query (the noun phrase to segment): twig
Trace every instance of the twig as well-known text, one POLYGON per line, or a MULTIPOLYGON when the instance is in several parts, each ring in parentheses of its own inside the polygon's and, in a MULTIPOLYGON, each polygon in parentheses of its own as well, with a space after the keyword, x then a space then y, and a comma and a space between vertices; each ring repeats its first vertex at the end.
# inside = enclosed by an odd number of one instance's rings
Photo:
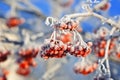
POLYGON ((101 20, 102 21, 103 21, 119 29, 120 29, 120 28, 119 24, 112 20, 104 17, 101 15, 97 14, 93 12, 88 12, 86 13, 78 13, 67 15, 64 16, 63 19, 66 18, 72 18, 85 17, 93 16, 101 20))
MULTIPOLYGON (((110 78, 111 76, 109 63, 108 57, 108 53, 111 40, 110 38, 107 42, 105 52, 105 57, 102 59, 101 64, 103 64, 103 63, 106 59, 106 64, 107 74, 108 76, 106 77, 110 78)), ((110 35, 112 35, 116 29, 117 28, 113 27, 110 33, 110 35)))

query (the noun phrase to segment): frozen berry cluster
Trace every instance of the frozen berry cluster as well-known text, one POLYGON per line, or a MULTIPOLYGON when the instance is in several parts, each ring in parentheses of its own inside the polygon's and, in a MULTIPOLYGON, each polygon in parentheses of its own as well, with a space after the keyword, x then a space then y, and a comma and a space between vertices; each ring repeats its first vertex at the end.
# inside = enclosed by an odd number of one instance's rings
POLYGON ((89 47, 83 40, 82 37, 77 30, 76 30, 78 26, 78 22, 75 20, 70 19, 72 20, 70 20, 65 20, 59 21, 59 22, 54 24, 53 27, 54 27, 54 31, 51 36, 49 40, 48 38, 41 47, 41 49, 40 53, 41 57, 46 58, 44 59, 53 58, 61 58, 67 55, 65 54, 68 53, 76 57, 86 57, 91 51, 90 45, 89 47))
POLYGON ((81 57, 79 56, 85 57, 91 52, 91 48, 87 47, 84 46, 80 44, 80 42, 76 43, 78 44, 70 45, 67 46, 67 51, 72 55, 73 55, 77 57, 81 57))
POLYGON ((82 62, 77 62, 74 67, 74 71, 76 74, 80 74, 87 75, 93 72, 97 69, 98 65, 98 63, 96 62, 92 62, 86 61, 88 62, 84 61, 80 61, 82 62))
MULTIPOLYGON (((95 42, 94 40, 93 44, 94 54, 95 52, 97 56, 101 58, 103 58, 105 55, 105 51, 107 43, 107 38, 110 32, 110 30, 108 28, 104 27, 100 27, 100 29, 98 29, 98 30, 95 34, 98 36, 95 38, 95 42)), ((113 49, 114 49, 116 40, 115 38, 112 38, 109 45, 109 49, 108 54, 110 54, 113 49)))
POLYGON ((39 51, 39 49, 37 48, 29 48, 25 49, 21 49, 19 52, 19 55, 23 58, 29 58, 32 57, 30 58, 34 57, 32 58, 36 57, 39 51))
POLYGON ((61 58, 65 56, 66 56, 65 50, 66 52, 67 47, 64 43, 63 45, 63 42, 59 40, 45 40, 48 42, 43 43, 45 44, 41 46, 41 52, 40 53, 42 58, 48 59, 49 58, 61 58))
POLYGON ((78 22, 74 20, 70 20, 68 21, 63 21, 59 23, 57 23, 53 26, 56 28, 62 30, 68 30, 72 31, 76 29, 78 26, 78 22))
POLYGON ((37 65, 36 61, 34 59, 37 55, 39 53, 39 49, 37 48, 28 48, 26 49, 21 49, 18 53, 20 56, 21 57, 19 62, 19 66, 17 70, 17 73, 21 75, 25 76, 29 75, 31 70, 30 71, 30 67, 36 67, 37 65))
MULTIPOLYGON (((105 51, 107 42, 108 41, 103 38, 99 39, 97 39, 94 43, 93 45, 94 51, 95 52, 97 56, 101 58, 105 56, 105 51)), ((112 49, 114 49, 115 45, 115 40, 113 38, 110 43, 108 54, 110 54, 112 49)))

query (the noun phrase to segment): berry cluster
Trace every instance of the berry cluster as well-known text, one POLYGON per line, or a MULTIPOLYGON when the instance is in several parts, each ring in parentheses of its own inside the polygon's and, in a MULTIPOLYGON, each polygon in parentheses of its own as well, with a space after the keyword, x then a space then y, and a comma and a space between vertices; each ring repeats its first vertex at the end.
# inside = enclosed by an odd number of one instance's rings
POLYGON ((19 68, 17 69, 17 73, 21 75, 26 76, 30 74, 30 70, 29 66, 28 61, 23 61, 19 64, 19 68))
POLYGON ((79 56, 86 57, 91 51, 90 45, 89 47, 83 40, 82 37, 77 30, 76 30, 78 26, 78 22, 74 20, 64 20, 60 21, 60 22, 53 25, 53 26, 55 29, 51 36, 51 38, 45 41, 45 42, 41 47, 41 57, 46 58, 44 59, 53 58, 61 58, 67 55, 65 54, 68 53, 75 56, 76 57, 81 57, 79 56))
POLYGON ((6 61, 8 57, 11 53, 10 51, 0 51, 0 62, 2 62, 6 61))
POLYGON ((22 49, 18 52, 22 59, 21 60, 19 64, 19 69, 18 67, 17 73, 21 75, 26 76, 30 74, 30 66, 34 67, 38 66, 37 65, 34 59, 37 55, 39 51, 39 49, 31 48, 27 49, 24 50, 22 49))
POLYGON ((83 56, 81 57, 86 57, 91 51, 92 50, 88 47, 84 47, 84 45, 81 45, 79 41, 78 43, 73 45, 69 45, 67 46, 67 50, 70 54, 75 56, 78 57, 83 56))
POLYGON ((62 30, 71 30, 69 31, 75 30, 78 26, 78 22, 73 20, 69 20, 71 21, 67 21, 65 22, 63 21, 54 25, 55 28, 62 30))
POLYGON ((83 40, 81 35, 76 31, 75 30, 73 37, 74 38, 72 42, 69 44, 67 44, 67 51, 72 55, 76 56, 77 57, 81 57, 79 56, 85 57, 91 52, 91 48, 89 48, 93 45, 86 44, 83 40))
POLYGON ((36 57, 39 51, 39 49, 37 48, 30 48, 26 49, 22 49, 19 51, 19 55, 24 58, 31 58, 34 57, 32 58, 36 57))
MULTIPOLYGON (((94 52, 94 54, 95 52, 97 56, 101 58, 105 56, 105 52, 107 41, 106 37, 108 36, 110 31, 105 27, 101 27, 97 32, 96 34, 98 35, 96 39, 93 44, 94 52)), ((108 54, 112 53, 111 52, 114 48, 115 47, 115 43, 116 39, 112 38, 110 42, 108 54)))
POLYGON ((41 57, 42 57, 46 59, 51 58, 61 58, 65 56, 66 56, 65 49, 66 51, 67 47, 65 44, 64 45, 62 41, 58 40, 45 40, 48 42, 45 42, 45 44, 41 46, 41 53, 40 51, 41 57))
POLYGON ((98 63, 96 62, 94 63, 90 62, 86 61, 88 62, 84 61, 82 61, 77 63, 76 63, 74 68, 74 72, 77 74, 80 74, 87 75, 93 72, 97 69, 98 65, 98 63))
MULTIPOLYGON (((96 42, 94 42, 93 47, 94 47, 94 51, 98 57, 104 57, 105 55, 105 51, 107 40, 104 39, 104 38, 100 38, 102 39, 96 40, 96 42)), ((115 40, 113 38, 110 43, 108 54, 110 54, 111 50, 115 47, 115 42, 114 44, 115 40)))

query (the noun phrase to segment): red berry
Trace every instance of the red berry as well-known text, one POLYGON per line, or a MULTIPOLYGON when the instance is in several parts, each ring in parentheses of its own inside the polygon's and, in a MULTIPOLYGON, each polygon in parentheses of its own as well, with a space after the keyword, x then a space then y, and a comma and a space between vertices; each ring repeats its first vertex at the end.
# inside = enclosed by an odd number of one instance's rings
POLYGON ((22 61, 19 65, 20 68, 27 69, 29 68, 28 62, 26 61, 22 61))
POLYGON ((16 17, 12 17, 8 19, 6 23, 9 28, 13 28, 14 27, 19 26, 19 25, 24 23, 24 20, 20 18, 16 17))
POLYGON ((18 68, 17 72, 19 75, 26 76, 30 74, 30 69, 28 68, 29 69, 18 68))
POLYGON ((67 43, 72 41, 72 34, 68 33, 61 35, 61 40, 63 43, 67 43))
POLYGON ((110 3, 107 3, 103 5, 100 9, 104 11, 108 10, 110 7, 110 3))

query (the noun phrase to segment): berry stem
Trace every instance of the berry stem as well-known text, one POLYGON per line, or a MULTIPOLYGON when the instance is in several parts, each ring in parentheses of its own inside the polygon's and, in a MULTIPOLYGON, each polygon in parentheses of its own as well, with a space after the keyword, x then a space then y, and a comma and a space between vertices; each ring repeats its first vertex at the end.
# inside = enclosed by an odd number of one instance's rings
MULTIPOLYGON (((101 64, 103 64, 106 59, 106 64, 107 74, 110 79, 111 76, 110 69, 108 57, 109 46, 111 41, 111 40, 110 38, 107 42, 106 48, 105 51, 105 57, 102 59, 101 64)), ((113 34, 116 29, 117 28, 113 27, 110 33, 110 36, 113 34)))

